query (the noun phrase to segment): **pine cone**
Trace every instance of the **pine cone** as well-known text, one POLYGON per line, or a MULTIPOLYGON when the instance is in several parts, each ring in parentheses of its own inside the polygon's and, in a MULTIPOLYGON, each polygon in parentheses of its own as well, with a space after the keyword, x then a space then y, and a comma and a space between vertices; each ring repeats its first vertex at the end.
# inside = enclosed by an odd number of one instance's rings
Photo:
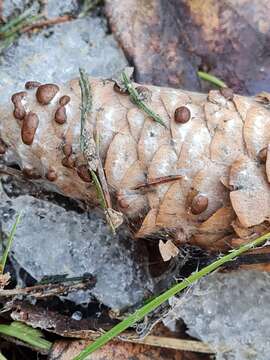
MULTIPOLYGON (((162 118, 167 127, 162 126, 137 107, 124 92, 119 92, 113 81, 90 79, 93 102, 91 113, 85 125, 86 132, 92 136, 93 132, 99 134, 99 155, 103 165, 113 208, 123 213, 136 237, 143 237, 169 233, 174 235, 179 241, 192 243, 208 249, 223 249, 230 244, 232 239, 246 234, 246 239, 264 232, 269 225, 270 213, 270 113, 266 97, 250 98, 237 95, 225 91, 213 90, 208 95, 152 86, 143 86, 144 92, 148 93, 147 99, 149 107, 162 118)), ((64 85, 47 84, 43 85, 38 84, 12 96, 12 101, 1 110, 0 126, 1 142, 3 149, 13 154, 24 173, 38 175, 35 179, 68 196, 97 204, 97 196, 87 168, 87 164, 80 148, 80 130, 81 94, 78 79, 64 85)))

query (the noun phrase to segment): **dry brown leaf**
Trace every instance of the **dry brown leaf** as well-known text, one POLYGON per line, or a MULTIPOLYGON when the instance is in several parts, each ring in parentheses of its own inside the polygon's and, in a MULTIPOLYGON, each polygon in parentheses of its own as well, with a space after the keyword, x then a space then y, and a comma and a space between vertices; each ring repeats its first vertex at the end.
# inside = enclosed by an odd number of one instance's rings
POLYGON ((10 275, 8 272, 4 274, 0 274, 0 290, 4 288, 7 284, 8 286, 8 284, 10 280, 10 275))
MULTIPOLYGON (((156 359, 163 360, 184 360, 184 353, 176 350, 157 348, 146 345, 129 343, 119 342, 111 342, 87 357, 90 360, 129 360, 133 359, 140 360, 152 360, 156 359)), ((63 340, 55 343, 48 360, 71 360, 83 350, 89 343, 89 341, 71 341, 63 340)))
POLYGON ((161 240, 159 240, 159 250, 162 258, 164 262, 166 262, 170 260, 171 258, 175 257, 179 254, 179 250, 174 244, 171 240, 167 240, 166 243, 161 240))
MULTIPOLYGON (((169 0, 165 2, 160 0, 128 0, 124 1, 114 0, 106 0, 106 12, 112 29, 130 60, 135 65, 137 80, 142 82, 196 90, 200 90, 200 85, 196 73, 199 67, 214 74, 225 81, 232 88, 237 92, 255 94, 263 90, 270 90, 269 79, 270 66, 268 53, 269 19, 270 5, 269 0, 254 1, 250 0, 169 0)), ((209 84, 202 81, 201 85, 204 90, 209 88, 209 84)))

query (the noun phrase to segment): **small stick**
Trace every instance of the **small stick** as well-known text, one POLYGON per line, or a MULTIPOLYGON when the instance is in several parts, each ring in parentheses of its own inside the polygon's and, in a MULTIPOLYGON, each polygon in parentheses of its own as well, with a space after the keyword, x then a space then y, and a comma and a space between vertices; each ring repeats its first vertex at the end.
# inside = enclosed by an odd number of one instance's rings
POLYGON ((30 295, 36 298, 42 298, 49 297, 65 293, 73 292, 94 286, 96 280, 92 279, 88 279, 75 284, 52 284, 38 285, 30 287, 22 288, 9 289, 0 291, 0 298, 12 297, 20 295, 26 295, 24 296, 30 295))
POLYGON ((3 165, 0 165, 0 174, 9 175, 9 176, 13 176, 21 178, 23 177, 22 171, 3 165))
POLYGON ((38 22, 32 24, 25 27, 21 30, 20 29, 20 33, 25 33, 37 28, 41 28, 50 26, 66 22, 71 20, 73 18, 69 15, 63 15, 65 16, 60 16, 55 18, 42 20, 38 22))
POLYGON ((140 344, 171 349, 185 351, 189 351, 208 354, 212 354, 216 352, 206 344, 202 342, 193 340, 188 340, 175 338, 158 336, 149 335, 142 339, 120 339, 123 341, 140 344))
POLYGON ((182 178, 182 176, 180 175, 167 175, 169 176, 159 177, 155 179, 150 179, 145 183, 138 184, 137 186, 132 189, 134 190, 138 190, 142 188, 153 186, 169 182, 178 180, 182 178))

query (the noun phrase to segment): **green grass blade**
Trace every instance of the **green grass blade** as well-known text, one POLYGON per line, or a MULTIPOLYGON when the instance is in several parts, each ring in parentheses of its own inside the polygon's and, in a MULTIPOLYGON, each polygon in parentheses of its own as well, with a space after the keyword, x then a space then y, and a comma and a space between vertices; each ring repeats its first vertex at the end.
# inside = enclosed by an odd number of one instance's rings
POLYGON ((10 325, 0 324, 0 333, 1 333, 8 336, 14 337, 38 349, 42 350, 49 351, 52 345, 52 343, 42 338, 43 335, 42 332, 29 326, 19 322, 14 321, 10 325))
POLYGON ((99 203, 102 209, 105 210, 107 209, 106 200, 103 191, 102 187, 98 178, 96 174, 92 169, 90 172, 94 183, 96 188, 97 195, 99 200, 99 203))
POLYGON ((43 16, 39 15, 34 15, 26 19, 10 29, 9 31, 1 32, 1 29, 0 32, 1 37, 6 38, 8 38, 16 34, 18 37, 19 35, 19 31, 23 29, 26 26, 30 25, 41 18, 43 16))
POLYGON ((8 31, 22 22, 32 13, 32 9, 28 9, 21 14, 13 19, 12 19, 9 21, 4 25, 0 27, 0 33, 4 33, 8 31))
POLYGON ((41 15, 30 15, 32 11, 33 10, 29 9, 17 17, 11 20, 0 28, 0 53, 7 48, 14 42, 19 38, 20 32, 24 27, 29 25, 38 20, 43 16, 41 15))
POLYGON ((22 213, 18 214, 15 222, 8 237, 7 241, 7 245, 3 254, 0 261, 0 273, 1 275, 4 271, 5 266, 13 241, 16 231, 16 230, 21 218, 21 214, 22 213))
POLYGON ((198 75, 200 79, 207 81, 219 87, 221 87, 223 88, 228 86, 221 80, 215 76, 208 73, 202 71, 198 71, 197 74, 198 75))
POLYGON ((7 359, 0 351, 0 360, 7 360, 7 359))
POLYGON ((16 40, 17 36, 15 34, 11 36, 2 41, 0 41, 0 55, 1 53, 1 52, 7 48, 16 40))
POLYGON ((270 238, 270 232, 264 235, 243 245, 237 249, 231 250, 228 254, 221 257, 209 265, 197 272, 192 274, 182 282, 178 283, 162 294, 158 296, 143 306, 134 313, 101 336, 98 339, 88 346, 77 356, 72 360, 84 360, 87 356, 95 351, 125 330, 143 318, 152 311, 156 309, 170 298, 197 281, 226 263, 231 261, 243 253, 262 244, 270 238))

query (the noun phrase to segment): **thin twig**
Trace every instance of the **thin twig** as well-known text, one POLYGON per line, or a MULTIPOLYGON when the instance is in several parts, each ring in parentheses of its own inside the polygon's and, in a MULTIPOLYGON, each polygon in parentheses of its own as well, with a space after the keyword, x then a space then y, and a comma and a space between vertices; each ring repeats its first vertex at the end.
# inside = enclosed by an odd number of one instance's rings
POLYGON ((35 29, 40 28, 46 27, 62 23, 70 21, 72 18, 72 16, 70 15, 65 15, 54 18, 42 20, 38 22, 36 22, 23 28, 20 32, 21 33, 25 33, 35 29))
POLYGON ((30 16, 32 12, 32 9, 28 9, 17 17, 11 20, 7 23, 1 26, 0 29, 0 52, 5 49, 9 46, 18 38, 23 27, 27 26, 33 22, 36 21, 42 17, 41 15, 34 15, 30 16))
POLYGON ((4 34, 8 31, 15 27, 19 24, 26 20, 32 12, 32 9, 27 9, 27 10, 23 12, 23 13, 16 17, 12 19, 5 24, 0 27, 0 33, 1 35, 4 34))
POLYGON ((215 352, 210 346, 204 343, 199 341, 182 339, 176 338, 157 336, 149 335, 142 339, 120 339, 123 341, 134 343, 142 344, 152 346, 165 348, 183 351, 189 351, 201 353, 211 354, 215 352))
POLYGON ((52 284, 38 285, 30 287, 22 288, 9 289, 5 290, 0 290, 0 298, 14 297, 15 296, 21 295, 25 296, 29 295, 36 298, 44 298, 71 292, 87 289, 94 286, 95 282, 94 279, 88 279, 74 284, 66 283, 56 284, 52 284))
POLYGON ((0 174, 8 175, 10 176, 19 177, 19 178, 23 177, 22 171, 3 165, 0 165, 0 174))
POLYGON ((145 183, 138 184, 138 185, 133 188, 133 190, 138 190, 142 188, 145 188, 157 185, 163 184, 169 182, 178 180, 182 178, 182 176, 180 175, 167 175, 169 176, 159 177, 154 179, 150 179, 145 183))

